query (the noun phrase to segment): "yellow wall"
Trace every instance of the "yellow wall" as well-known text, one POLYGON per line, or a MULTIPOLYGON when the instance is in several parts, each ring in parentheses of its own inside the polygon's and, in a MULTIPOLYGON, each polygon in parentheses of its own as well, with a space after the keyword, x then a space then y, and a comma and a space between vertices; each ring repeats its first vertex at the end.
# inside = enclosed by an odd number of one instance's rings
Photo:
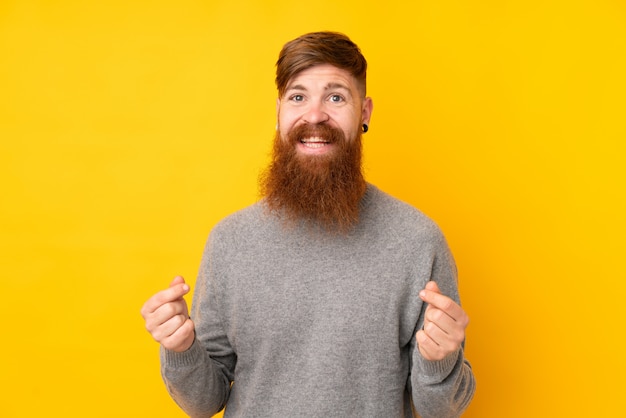
POLYGON ((146 298, 181 273, 193 282, 206 235, 219 218, 256 200, 256 176, 266 161, 275 123, 274 61, 282 43, 307 31, 329 29, 347 32, 360 46, 370 62, 369 91, 376 104, 370 131, 365 137, 367 176, 376 185, 421 208, 441 225, 458 260, 464 305, 472 318, 466 348, 478 380, 478 390, 467 417, 617 416, 623 411, 625 270, 624 266, 626 113, 626 7, 622 0, 404 1, 154 1, 4 0, 0 5, 0 287, 1 417, 63 416, 68 417, 183 417, 164 390, 158 370, 157 346, 145 331, 138 311, 146 298))

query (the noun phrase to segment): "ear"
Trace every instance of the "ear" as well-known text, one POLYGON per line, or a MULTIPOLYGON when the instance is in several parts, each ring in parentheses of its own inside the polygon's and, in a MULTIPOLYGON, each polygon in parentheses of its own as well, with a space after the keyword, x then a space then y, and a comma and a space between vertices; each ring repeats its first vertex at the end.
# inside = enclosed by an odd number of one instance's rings
POLYGON ((373 111, 373 102, 371 98, 372 97, 366 97, 364 100, 362 108, 362 118, 361 116, 362 121, 361 123, 369 125, 371 116, 373 111))

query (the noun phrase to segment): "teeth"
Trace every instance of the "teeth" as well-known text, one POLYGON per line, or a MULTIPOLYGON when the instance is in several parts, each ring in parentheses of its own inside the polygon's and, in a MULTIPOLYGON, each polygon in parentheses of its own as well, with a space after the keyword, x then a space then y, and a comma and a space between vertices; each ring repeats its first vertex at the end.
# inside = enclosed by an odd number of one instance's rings
POLYGON ((317 137, 311 137, 309 138, 303 139, 302 142, 305 143, 315 142, 322 143, 326 142, 323 138, 317 137))
POLYGON ((300 141, 304 144, 304 145, 310 148, 320 148, 326 145, 327 143, 323 138, 317 137, 310 137, 312 138, 307 138, 300 141))

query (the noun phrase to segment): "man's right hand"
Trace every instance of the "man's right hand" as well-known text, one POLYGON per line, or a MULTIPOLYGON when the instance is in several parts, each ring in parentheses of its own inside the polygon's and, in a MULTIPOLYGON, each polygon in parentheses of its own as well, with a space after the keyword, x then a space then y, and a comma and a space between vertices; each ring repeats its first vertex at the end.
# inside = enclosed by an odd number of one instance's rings
POLYGON ((141 310, 141 314, 145 321, 146 328, 153 338, 158 342, 166 349, 178 352, 183 352, 190 348, 194 341, 195 337, 195 329, 193 321, 189 318, 187 305, 183 296, 189 292, 190 288, 181 276, 177 276, 170 284, 169 288, 158 293, 151 297, 143 306, 141 310))

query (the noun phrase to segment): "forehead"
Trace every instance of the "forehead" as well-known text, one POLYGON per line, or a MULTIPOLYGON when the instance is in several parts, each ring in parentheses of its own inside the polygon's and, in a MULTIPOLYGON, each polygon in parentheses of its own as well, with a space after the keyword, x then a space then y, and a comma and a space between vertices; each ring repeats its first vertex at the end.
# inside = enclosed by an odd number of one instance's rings
POLYGON ((330 64, 321 64, 306 69, 300 72, 290 79, 286 86, 286 90, 295 89, 304 89, 321 88, 325 89, 332 88, 344 88, 350 90, 358 90, 358 83, 354 76, 346 70, 334 66, 330 64))

